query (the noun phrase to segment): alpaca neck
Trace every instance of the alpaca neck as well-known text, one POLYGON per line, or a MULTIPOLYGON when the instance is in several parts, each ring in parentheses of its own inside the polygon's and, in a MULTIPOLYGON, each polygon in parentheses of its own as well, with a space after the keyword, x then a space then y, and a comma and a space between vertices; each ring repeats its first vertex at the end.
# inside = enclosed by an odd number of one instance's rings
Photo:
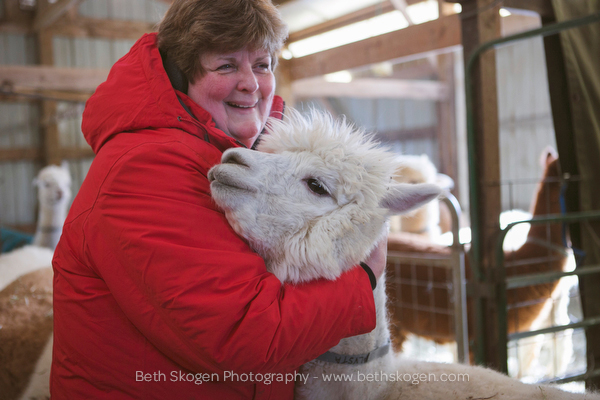
POLYGON ((329 351, 339 354, 348 355, 366 354, 388 343, 390 339, 390 334, 388 325, 387 310, 386 306, 387 298, 385 290, 385 279, 383 274, 379 280, 376 288, 373 293, 374 297, 376 312, 376 328, 369 333, 343 339, 333 348, 329 351))
POLYGON ((56 206, 52 207, 46 206, 40 206, 38 217, 37 229, 34 237, 33 244, 39 246, 54 249, 56 246, 60 237, 66 216, 66 210, 64 207, 56 206))
MULTIPOLYGON (((559 183, 555 182, 545 183, 543 180, 538 187, 538 192, 535 198, 532 207, 532 216, 537 217, 552 214, 561 214, 559 196, 560 187, 559 183)), ((554 244, 562 245, 562 227, 560 223, 550 224, 532 225, 529 232, 528 237, 533 237, 548 241, 554 244)))

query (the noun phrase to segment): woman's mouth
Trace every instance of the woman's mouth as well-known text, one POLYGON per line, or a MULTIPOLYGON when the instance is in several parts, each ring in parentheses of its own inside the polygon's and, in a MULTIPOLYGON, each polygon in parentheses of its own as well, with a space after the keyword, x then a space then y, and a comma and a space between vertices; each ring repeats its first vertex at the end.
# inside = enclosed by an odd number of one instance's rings
POLYGON ((254 108, 256 106, 257 102, 251 105, 237 104, 239 103, 230 102, 226 102, 227 105, 231 107, 237 108, 244 109, 254 108))

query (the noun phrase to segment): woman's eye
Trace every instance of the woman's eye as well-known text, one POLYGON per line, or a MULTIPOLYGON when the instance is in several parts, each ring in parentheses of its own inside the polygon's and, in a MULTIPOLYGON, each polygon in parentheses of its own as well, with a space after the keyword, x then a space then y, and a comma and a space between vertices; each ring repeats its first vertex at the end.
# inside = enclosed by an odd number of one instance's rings
POLYGON ((270 64, 266 63, 262 63, 258 65, 257 66, 256 68, 262 71, 269 71, 270 69, 270 64))
POLYGON ((235 67, 231 64, 225 64, 217 68, 217 70, 229 70, 234 68, 235 67))
POLYGON ((306 179, 306 183, 309 189, 313 192, 319 195, 329 195, 329 193, 325 187, 317 180, 313 178, 308 178, 310 179, 306 179))

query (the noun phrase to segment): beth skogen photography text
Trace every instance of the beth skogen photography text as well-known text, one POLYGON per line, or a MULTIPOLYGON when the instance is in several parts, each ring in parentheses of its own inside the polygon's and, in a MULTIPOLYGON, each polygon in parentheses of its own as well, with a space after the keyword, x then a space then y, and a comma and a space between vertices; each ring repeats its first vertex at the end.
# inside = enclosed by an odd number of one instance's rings
POLYGON ((262 383, 268 385, 274 382, 283 382, 288 383, 299 380, 305 384, 312 379, 320 379, 326 382, 409 382, 413 384, 418 384, 422 382, 464 382, 469 381, 469 374, 403 373, 397 372, 390 374, 382 371, 365 374, 359 371, 348 374, 322 374, 318 376, 310 376, 310 374, 294 373, 236 373, 232 371, 225 371, 222 377, 215 373, 191 373, 178 370, 167 373, 160 371, 151 373, 142 371, 136 371, 136 382, 193 382, 199 385, 205 382, 243 382, 262 383))

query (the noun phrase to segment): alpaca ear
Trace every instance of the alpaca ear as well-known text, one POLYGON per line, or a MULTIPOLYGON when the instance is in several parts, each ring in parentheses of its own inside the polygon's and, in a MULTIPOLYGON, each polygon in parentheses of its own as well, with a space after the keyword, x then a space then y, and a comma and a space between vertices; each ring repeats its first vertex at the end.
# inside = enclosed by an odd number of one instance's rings
POLYGON ((542 152, 539 162, 541 167, 544 169, 553 161, 558 158, 558 154, 556 150, 551 146, 548 145, 542 152))
POLYGON ((388 214, 391 215, 405 213, 421 206, 436 198, 441 194, 441 190, 439 186, 432 184, 394 184, 390 185, 386 194, 382 200, 380 206, 388 209, 388 214))
POLYGON ((67 160, 63 160, 61 163, 61 168, 67 171, 69 171, 69 164, 67 160))

